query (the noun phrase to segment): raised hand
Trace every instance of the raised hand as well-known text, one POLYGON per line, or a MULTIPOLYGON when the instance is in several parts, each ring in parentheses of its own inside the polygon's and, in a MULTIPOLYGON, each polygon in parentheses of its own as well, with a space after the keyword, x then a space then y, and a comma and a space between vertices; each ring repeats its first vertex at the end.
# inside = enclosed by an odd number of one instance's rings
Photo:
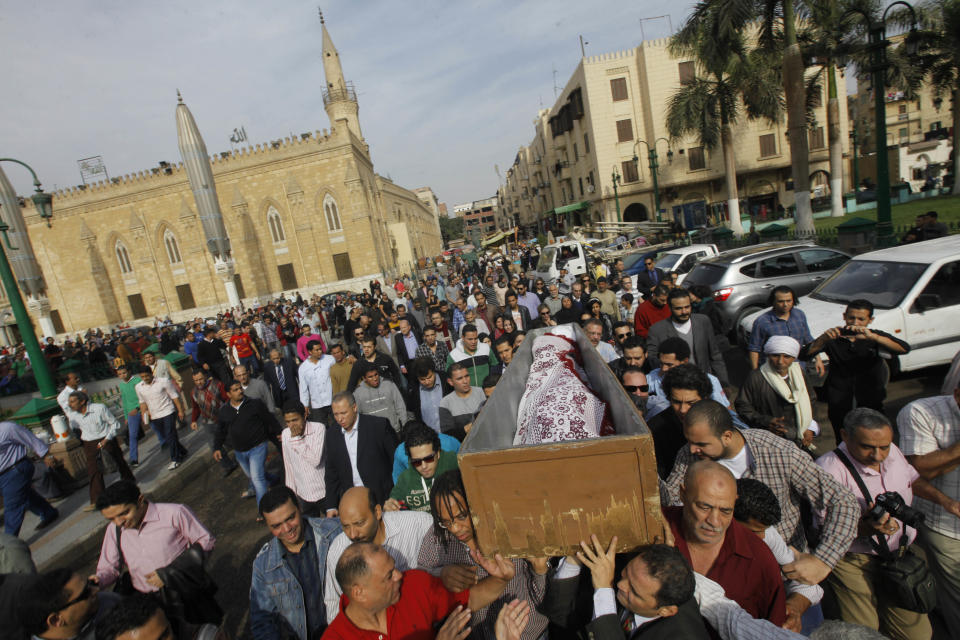
POLYGON ((477 551, 471 551, 471 558, 491 576, 508 583, 515 575, 515 568, 513 564, 510 560, 505 559, 498 553, 490 560, 477 551))
POLYGON ((495 634, 496 640, 519 640, 529 620, 530 608, 529 602, 515 599, 503 607, 497 617, 495 624, 495 634))
POLYGON ((605 551, 596 535, 591 534, 591 544, 581 540, 581 550, 576 554, 581 563, 590 569, 593 583, 595 589, 613 587, 615 574, 615 560, 617 537, 613 537, 607 549, 605 551))

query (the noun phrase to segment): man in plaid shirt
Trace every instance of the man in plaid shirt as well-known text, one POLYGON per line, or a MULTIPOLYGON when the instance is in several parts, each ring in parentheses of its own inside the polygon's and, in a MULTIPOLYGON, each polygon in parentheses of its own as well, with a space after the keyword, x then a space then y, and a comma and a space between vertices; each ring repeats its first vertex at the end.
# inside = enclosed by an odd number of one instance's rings
POLYGON ((427 325, 423 331, 423 342, 418 346, 415 354, 417 358, 426 357, 431 359, 434 363, 436 372, 445 375, 447 358, 450 353, 443 341, 438 340, 438 333, 436 328, 431 325, 427 325))
MULTIPOLYGON (((223 383, 209 375, 205 369, 195 369, 193 375, 194 386, 192 392, 193 407, 191 419, 191 429, 197 431, 201 422, 205 431, 213 437, 217 422, 220 409, 228 399, 223 383)), ((227 454, 226 450, 221 447, 221 458, 220 463, 224 478, 232 473, 237 467, 238 463, 232 460, 227 454)))
POLYGON ((685 416, 683 431, 688 444, 679 451, 672 470, 663 487, 665 504, 680 504, 682 482, 689 465, 697 459, 711 459, 729 468, 736 478, 754 478, 766 484, 776 495, 781 506, 782 517, 777 530, 789 544, 802 551, 807 550, 807 539, 801 519, 800 502, 806 500, 814 512, 825 512, 820 541, 812 554, 799 553, 796 562, 782 567, 787 578, 810 584, 820 583, 844 555, 856 536, 861 513, 854 495, 813 462, 810 456, 791 443, 765 430, 753 429, 741 431, 735 428, 728 410, 717 402, 705 399, 694 405, 685 416))

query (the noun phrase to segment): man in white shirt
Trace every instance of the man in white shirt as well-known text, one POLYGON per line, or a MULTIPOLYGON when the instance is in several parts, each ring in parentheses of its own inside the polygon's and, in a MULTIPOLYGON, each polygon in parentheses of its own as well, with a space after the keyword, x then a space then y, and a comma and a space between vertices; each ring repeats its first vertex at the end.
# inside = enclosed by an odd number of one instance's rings
POLYGON ((342 591, 335 575, 337 562, 346 548, 355 541, 381 545, 395 561, 397 570, 402 571, 416 568, 422 540, 433 524, 433 519, 428 513, 411 511, 398 511, 384 512, 369 489, 362 487, 354 487, 345 492, 339 504, 339 518, 344 531, 334 539, 328 552, 323 592, 329 624, 339 612, 339 602, 342 591))
POLYGON ((86 391, 80 384, 79 376, 75 373, 71 372, 66 375, 64 388, 60 392, 57 397, 57 402, 67 418, 72 429, 79 430, 79 427, 75 421, 72 410, 69 405, 69 399, 71 394, 77 391, 86 391))
POLYGON ((333 394, 333 389, 330 374, 330 368, 337 362, 332 356, 323 353, 322 344, 318 341, 312 340, 307 343, 308 357, 300 366, 298 371, 300 400, 312 421, 317 421, 329 426, 332 422, 330 406, 333 394))
POLYGON ((135 481, 135 477, 125 461, 121 450, 116 440, 116 436, 120 432, 121 426, 119 422, 105 405, 98 403, 90 403, 87 394, 82 391, 74 391, 68 401, 74 417, 81 431, 81 439, 86 460, 89 485, 90 502, 83 510, 93 512, 98 497, 105 487, 103 474, 97 461, 98 453, 102 450, 113 458, 122 479, 135 481))
POLYGON ((142 366, 139 372, 142 381, 135 388, 140 404, 142 423, 152 425, 162 445, 166 444, 169 448, 171 459, 168 470, 176 469, 187 455, 186 449, 180 444, 177 432, 177 424, 184 418, 184 408, 179 393, 169 378, 154 378, 152 370, 147 366, 142 366))
POLYGON ((612 345, 602 340, 603 332, 603 325, 602 321, 596 318, 591 318, 584 323, 584 331, 589 339, 605 362, 610 363, 620 358, 612 345))

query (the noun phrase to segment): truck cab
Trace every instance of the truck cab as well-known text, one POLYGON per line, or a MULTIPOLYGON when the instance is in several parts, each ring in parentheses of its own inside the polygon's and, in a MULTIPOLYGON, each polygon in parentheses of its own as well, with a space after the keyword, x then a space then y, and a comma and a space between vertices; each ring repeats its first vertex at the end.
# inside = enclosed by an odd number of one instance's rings
POLYGON ((539 260, 535 268, 535 277, 543 279, 547 283, 554 282, 559 278, 561 268, 566 268, 569 274, 578 276, 589 272, 591 261, 583 244, 575 240, 546 245, 541 251, 539 260))

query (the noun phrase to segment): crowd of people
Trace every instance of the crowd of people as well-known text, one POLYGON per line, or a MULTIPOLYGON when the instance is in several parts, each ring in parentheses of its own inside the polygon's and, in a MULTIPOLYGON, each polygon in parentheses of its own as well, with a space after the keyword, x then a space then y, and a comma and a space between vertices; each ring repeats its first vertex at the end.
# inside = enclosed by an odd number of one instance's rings
MULTIPOLYGON (((248 479, 236 505, 250 497, 249 522, 272 534, 252 562, 248 630, 255 639, 415 638, 525 640, 590 633, 603 638, 792 638, 957 637, 960 625, 960 389, 910 403, 892 419, 884 413, 887 358, 909 351, 910 344, 871 327, 874 309, 868 299, 851 301, 834 327, 815 337, 790 287, 776 287, 746 346, 750 372, 738 388, 732 385, 710 291, 683 288, 650 261, 636 278, 625 275, 620 260, 582 276, 563 273, 554 283, 527 275, 537 255, 494 255, 382 284, 373 280, 362 294, 290 299, 178 325, 160 321, 158 329, 78 336, 69 346, 102 357, 120 377, 122 420, 90 397, 76 373, 66 376, 59 401, 87 456, 90 504, 108 523, 94 575, 59 568, 36 575, 15 543, 26 508, 35 511, 47 527, 58 514, 30 485, 33 455, 51 464, 47 445, 15 423, 0 422, 0 472, 9 555, 19 557, 23 571, 1 567, 0 606, 24 638, 225 638, 209 560, 217 539, 186 504, 152 502, 137 487, 138 440, 152 430, 169 456, 172 474, 189 453, 178 440, 180 427, 206 432, 213 460, 225 477, 239 468, 248 479), (456 454, 530 330, 577 322, 650 426, 661 485, 663 536, 630 554, 616 554, 616 540, 586 539, 577 553, 563 557, 506 558, 481 552, 456 454), (178 349, 190 357, 192 370, 183 376, 149 346, 156 341, 161 355, 178 349), (113 457, 121 479, 106 487, 98 456, 113 457), (825 415, 839 446, 821 452, 825 415), (271 450, 283 460, 281 477, 267 471, 271 450)), ((47 350, 50 358, 67 357, 65 345, 47 350)))

